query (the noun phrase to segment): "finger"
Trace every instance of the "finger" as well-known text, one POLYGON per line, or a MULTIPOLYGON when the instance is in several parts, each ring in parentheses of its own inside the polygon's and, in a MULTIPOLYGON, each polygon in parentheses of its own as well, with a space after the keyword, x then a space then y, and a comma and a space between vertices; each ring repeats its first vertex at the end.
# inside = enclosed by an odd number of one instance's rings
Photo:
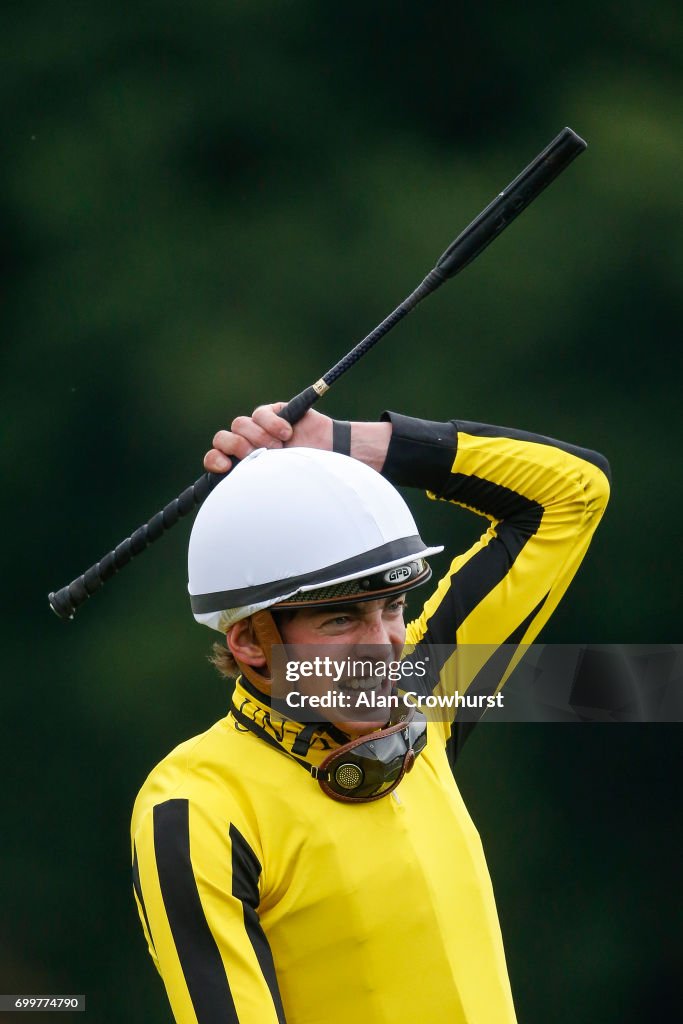
POLYGON ((232 454, 232 446, 234 442, 234 435, 226 429, 221 429, 213 436, 212 443, 213 448, 226 455, 232 454))
POLYGON ((291 425, 285 420, 278 415, 278 412, 285 407, 286 403, 279 402, 272 405, 265 405, 257 407, 253 413, 253 420, 268 433, 282 441, 286 441, 290 439, 293 431, 291 425))
POLYGON ((232 467, 232 460, 222 453, 214 448, 205 454, 203 462, 204 467, 208 472, 221 473, 227 472, 232 467))
POLYGON ((263 442, 256 445, 250 443, 241 432, 237 433, 226 429, 222 429, 215 434, 212 443, 214 449, 229 457, 234 455, 239 458, 243 458, 256 447, 264 447, 263 442), (245 443, 249 446, 245 449, 245 443))
POLYGON ((255 421, 253 417, 241 416, 232 421, 231 428, 232 432, 246 439, 255 447, 278 448, 282 447, 282 442, 279 436, 279 432, 275 434, 264 428, 255 421))
POLYGON ((219 430, 213 439, 213 446, 218 452, 230 457, 234 456, 241 460, 253 451, 255 447, 264 447, 261 443, 254 445, 246 438, 241 434, 226 430, 219 430))

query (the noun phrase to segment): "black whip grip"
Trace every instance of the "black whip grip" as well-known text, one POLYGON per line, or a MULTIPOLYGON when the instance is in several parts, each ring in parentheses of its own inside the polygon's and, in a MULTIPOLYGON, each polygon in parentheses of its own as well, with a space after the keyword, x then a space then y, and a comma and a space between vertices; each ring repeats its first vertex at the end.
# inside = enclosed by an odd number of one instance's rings
POLYGON ((286 420, 291 426, 297 423, 321 396, 320 392, 316 391, 313 386, 309 386, 289 401, 278 414, 282 418, 286 420))
POLYGON ((48 597, 51 608, 63 620, 72 619, 80 606, 122 568, 159 538, 197 505, 201 504, 222 478, 220 474, 206 473, 190 486, 116 547, 69 584, 56 592, 51 592, 48 597))
MULTIPOLYGON (((69 584, 56 592, 51 592, 48 597, 51 608, 62 619, 71 620, 80 606, 120 570, 197 506, 201 504, 217 484, 227 475, 207 472, 116 547, 69 584)), ((278 414, 292 425, 298 422, 320 396, 311 385, 294 398, 278 414)), ((231 470, 240 462, 233 457, 231 470)))
POLYGON ((565 128, 470 224, 451 244, 435 264, 447 278, 453 277, 476 257, 582 152, 587 148, 587 143, 569 127, 565 128))

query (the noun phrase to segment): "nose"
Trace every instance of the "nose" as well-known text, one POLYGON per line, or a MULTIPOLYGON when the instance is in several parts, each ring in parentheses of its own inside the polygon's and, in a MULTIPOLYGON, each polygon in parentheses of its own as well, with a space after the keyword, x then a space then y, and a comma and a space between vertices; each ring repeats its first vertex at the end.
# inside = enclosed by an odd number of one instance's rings
POLYGON ((382 611, 378 610, 364 615, 360 625, 356 647, 358 656, 381 658, 385 657, 388 652, 393 652, 400 639, 398 635, 398 626, 394 623, 387 623, 383 616, 382 611))

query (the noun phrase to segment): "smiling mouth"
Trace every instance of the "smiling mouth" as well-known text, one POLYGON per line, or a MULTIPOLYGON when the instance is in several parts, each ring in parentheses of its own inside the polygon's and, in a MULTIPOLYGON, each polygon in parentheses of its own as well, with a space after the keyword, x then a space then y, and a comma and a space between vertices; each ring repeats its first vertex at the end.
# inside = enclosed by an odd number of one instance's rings
POLYGON ((354 692, 367 691, 380 688, 385 682, 384 677, 372 676, 367 677, 357 677, 340 680, 337 687, 341 690, 349 690, 354 692))

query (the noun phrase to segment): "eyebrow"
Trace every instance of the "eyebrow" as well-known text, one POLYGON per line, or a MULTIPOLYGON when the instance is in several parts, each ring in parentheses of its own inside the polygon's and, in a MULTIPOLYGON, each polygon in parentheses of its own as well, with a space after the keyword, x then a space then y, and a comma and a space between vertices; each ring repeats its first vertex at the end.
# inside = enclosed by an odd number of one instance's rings
MULTIPOLYGON (((327 606, 318 610, 320 614, 335 614, 339 612, 346 612, 353 611, 358 612, 363 610, 372 601, 365 601, 367 602, 343 603, 327 606)), ((403 599, 406 604, 405 593, 391 596, 374 600, 382 600, 385 608, 399 599, 403 599)))

